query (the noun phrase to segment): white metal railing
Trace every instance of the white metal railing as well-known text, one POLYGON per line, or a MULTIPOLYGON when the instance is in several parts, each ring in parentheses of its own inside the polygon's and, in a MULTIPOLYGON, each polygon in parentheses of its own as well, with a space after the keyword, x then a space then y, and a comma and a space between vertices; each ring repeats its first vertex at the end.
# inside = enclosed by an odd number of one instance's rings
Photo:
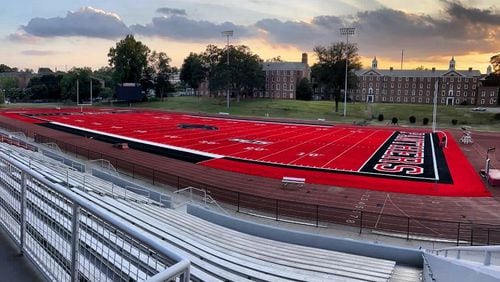
POLYGON ((97 206, 63 186, 52 182, 19 161, 12 158, 0 151, 0 224, 14 240, 23 254, 33 261, 44 276, 51 281, 77 281, 81 280, 96 281, 169 281, 173 279, 180 281, 190 281, 190 262, 164 246, 160 240, 109 212, 97 206))
POLYGON ((207 208, 208 204, 213 204, 223 212, 226 214, 229 214, 226 210, 221 207, 215 199, 208 194, 206 190, 188 186, 188 187, 174 191, 172 202, 172 208, 178 208, 187 204, 187 203, 191 203, 195 200, 194 196, 196 196, 196 193, 200 194, 201 200, 207 208), (183 192, 189 192, 187 201, 181 202, 176 206, 173 206, 177 203, 177 199, 183 192))
MULTIPOLYGON (((488 266, 492 264, 492 255, 496 255, 500 256, 500 246, 459 246, 457 247, 449 247, 440 249, 428 250, 426 251, 429 253, 446 257, 452 257, 449 255, 454 254, 453 258, 466 260, 478 262, 482 262, 484 266, 488 266)), ((495 263, 500 266, 500 259, 495 263)))

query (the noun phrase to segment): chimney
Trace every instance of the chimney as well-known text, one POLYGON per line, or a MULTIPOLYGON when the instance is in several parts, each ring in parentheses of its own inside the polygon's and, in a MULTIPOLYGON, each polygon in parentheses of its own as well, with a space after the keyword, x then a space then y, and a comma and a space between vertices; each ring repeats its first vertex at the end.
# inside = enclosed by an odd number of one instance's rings
POLYGON ((468 71, 471 72, 472 71, 472 67, 469 67, 468 71))
POLYGON ((434 67, 432 67, 432 72, 435 72, 436 68, 434 67))
POLYGON ((302 53, 302 63, 306 64, 307 66, 308 62, 308 57, 307 53, 302 53))
POLYGON ((391 65, 390 70, 391 73, 393 71, 393 67, 391 65))

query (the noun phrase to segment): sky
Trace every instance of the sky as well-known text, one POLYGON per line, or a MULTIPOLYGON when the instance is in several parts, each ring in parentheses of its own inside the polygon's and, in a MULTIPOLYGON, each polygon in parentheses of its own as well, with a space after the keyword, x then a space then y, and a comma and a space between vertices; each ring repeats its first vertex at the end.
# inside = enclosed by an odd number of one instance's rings
POLYGON ((371 66, 371 61, 376 55, 380 69, 400 68, 403 53, 403 69, 413 69, 417 67, 447 69, 450 58, 455 57, 457 69, 467 69, 471 67, 485 73, 491 56, 500 53, 500 0, 472 0, 468 1, 436 0, 403 1, 397 0, 166 0, 19 0, 3 2, 0 12, 0 63, 13 67, 37 69, 43 67, 65 71, 75 67, 89 67, 96 69, 108 65, 108 50, 129 33, 153 50, 164 52, 172 59, 172 65, 180 67, 190 52, 201 53, 209 43, 224 47, 227 39, 220 33, 225 30, 234 30, 234 35, 230 39, 230 44, 244 44, 265 60, 279 56, 285 61, 300 61, 302 52, 308 52, 310 66, 317 60, 312 50, 316 46, 324 46, 348 39, 338 30, 343 27, 355 27, 355 33, 347 40, 357 44, 364 68, 371 66))

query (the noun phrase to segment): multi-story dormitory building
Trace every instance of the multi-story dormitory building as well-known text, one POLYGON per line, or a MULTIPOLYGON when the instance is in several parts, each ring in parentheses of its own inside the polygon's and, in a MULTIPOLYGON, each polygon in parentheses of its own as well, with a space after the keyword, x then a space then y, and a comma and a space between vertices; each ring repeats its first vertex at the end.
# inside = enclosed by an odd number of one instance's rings
POLYGON ((263 63, 263 70, 265 73, 265 90, 258 93, 258 97, 263 98, 286 99, 296 99, 296 88, 300 81, 304 78, 310 79, 310 69, 308 65, 308 58, 307 53, 303 53, 301 62, 267 62, 263 63))
POLYGON ((437 70, 433 68, 430 70, 396 70, 392 68, 383 70, 378 68, 378 62, 375 56, 372 62, 371 68, 357 71, 356 73, 359 79, 358 87, 354 89, 348 90, 350 99, 356 101, 371 102, 394 103, 408 103, 429 104, 433 103, 435 87, 437 80, 437 103, 447 105, 465 105, 498 106, 498 87, 485 87, 481 85, 481 75, 480 71, 470 68, 467 70, 457 70, 455 67, 455 62, 454 58, 450 59, 448 70, 437 70))

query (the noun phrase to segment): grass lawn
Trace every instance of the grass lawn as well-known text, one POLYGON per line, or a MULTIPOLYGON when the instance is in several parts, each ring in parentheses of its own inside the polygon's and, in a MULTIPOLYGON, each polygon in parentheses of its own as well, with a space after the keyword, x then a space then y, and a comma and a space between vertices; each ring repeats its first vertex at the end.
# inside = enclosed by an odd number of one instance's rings
MULTIPOLYGON (((429 118, 429 128, 432 122, 432 105, 412 104, 399 104, 377 103, 373 104, 363 103, 347 103, 347 117, 343 117, 343 103, 339 103, 339 110, 335 113, 335 103, 331 101, 304 101, 286 100, 248 99, 242 100, 238 103, 232 99, 230 108, 226 109, 226 100, 222 98, 192 97, 170 97, 165 101, 160 101, 140 103, 134 103, 132 107, 140 107, 192 112, 216 113, 227 112, 233 115, 266 117, 267 113, 270 118, 286 118, 311 120, 324 119, 328 121, 348 123, 366 121, 371 125, 386 125, 393 117, 397 117, 400 125, 423 126, 423 118, 429 118), (412 125, 409 121, 409 116, 415 116, 417 121, 412 125), (380 122, 377 119, 379 114, 384 114, 384 121, 380 122)), ((472 111, 473 106, 451 106, 437 105, 437 128, 459 128, 465 125, 471 126, 478 130, 489 130, 500 131, 500 108, 490 109, 484 112, 476 112, 472 111), (453 119, 458 120, 457 125, 452 124, 453 119)))
MULTIPOLYGON (((157 109, 201 113, 212 113, 227 112, 233 115, 262 117, 300 119, 311 120, 324 119, 331 122, 349 123, 366 121, 371 125, 386 125, 394 117, 398 118, 400 125, 423 127, 423 119, 428 117, 429 121, 427 127, 431 128, 432 120, 432 105, 412 104, 400 104, 378 103, 370 104, 362 102, 347 105, 347 116, 343 117, 343 102, 339 103, 339 110, 335 113, 335 103, 331 101, 307 101, 285 100, 255 99, 243 99, 238 103, 232 99, 230 108, 226 109, 226 100, 222 98, 214 98, 185 96, 183 97, 169 97, 164 101, 157 101, 137 103, 132 103, 132 107, 157 109), (416 116, 416 124, 410 124, 409 116, 416 116), (379 114, 383 114, 385 120, 380 123, 377 119, 379 114)), ((465 125, 471 126, 476 130, 500 131, 500 108, 491 108, 484 112, 476 112, 472 111, 473 106, 450 106, 438 105, 437 112, 437 128, 459 128, 465 125), (452 124, 453 118, 458 121, 457 125, 452 124)), ((2 108, 69 106, 58 104, 3 104, 2 108)), ((113 106, 128 107, 128 103, 117 104, 113 106)), ((109 107, 108 103, 95 105, 109 107)))

